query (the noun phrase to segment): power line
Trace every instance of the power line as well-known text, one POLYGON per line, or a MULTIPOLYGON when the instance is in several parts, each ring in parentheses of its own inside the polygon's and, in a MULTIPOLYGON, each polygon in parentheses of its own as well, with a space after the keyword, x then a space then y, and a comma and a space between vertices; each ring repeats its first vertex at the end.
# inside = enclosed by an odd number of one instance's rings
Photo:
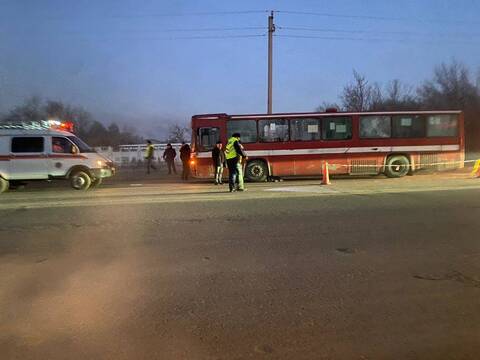
POLYGON ((278 29, 284 30, 295 31, 318 32, 341 33, 350 33, 357 34, 355 33, 370 34, 379 34, 396 35, 419 36, 439 36, 443 37, 462 36, 468 37, 475 36, 480 36, 480 33, 424 33, 420 32, 400 31, 390 31, 356 30, 349 30, 326 28, 316 28, 296 26, 292 26, 280 27, 279 25, 278 29))
POLYGON ((388 39, 374 38, 367 38, 351 37, 329 36, 325 36, 303 35, 287 35, 280 34, 274 36, 277 37, 288 38, 309 39, 313 39, 334 40, 349 40, 356 41, 354 40, 363 41, 399 41, 397 40, 388 39))
POLYGON ((412 20, 407 18, 393 17, 374 16, 364 15, 348 15, 344 14, 324 13, 315 12, 299 11, 285 11, 279 10, 274 12, 281 14, 304 15, 308 15, 325 17, 348 18, 364 19, 375 20, 386 20, 384 21, 390 20, 395 21, 412 20))
POLYGON ((228 31, 255 30, 266 30, 268 29, 264 26, 252 26, 248 27, 232 27, 204 28, 197 28, 175 29, 164 29, 154 30, 152 31, 159 32, 197 32, 224 31, 228 31))
POLYGON ((107 17, 114 18, 135 18, 158 17, 174 17, 197 16, 204 16, 227 15, 239 15, 260 14, 264 14, 270 12, 267 10, 246 10, 242 11, 225 11, 203 12, 194 12, 172 13, 163 13, 141 14, 117 15, 110 15, 107 17))
POLYGON ((243 35, 221 35, 215 36, 217 35, 207 36, 183 36, 165 37, 161 37, 143 38, 140 40, 188 40, 193 39, 191 40, 198 39, 220 39, 241 38, 253 38, 264 37, 267 35, 265 34, 247 34, 243 35))
POLYGON ((280 14, 303 15, 325 17, 337 18, 352 19, 369 20, 388 21, 400 21, 436 23, 446 24, 469 25, 479 25, 480 22, 469 21, 461 20, 454 20, 442 18, 443 19, 427 19, 423 18, 419 19, 418 18, 400 17, 373 16, 369 15, 355 15, 349 14, 327 13, 314 12, 302 11, 292 11, 276 10, 275 12, 280 14))
POLYGON ((123 31, 121 32, 136 33, 144 33, 148 32, 151 33, 174 32, 201 32, 232 31, 255 30, 267 30, 267 27, 263 26, 251 26, 247 27, 223 27, 201 28, 176 28, 164 29, 142 30, 131 30, 123 31))
MULTIPOLYGON (((118 38, 112 37, 97 37, 97 39, 100 38, 100 40, 113 40, 118 39, 122 40, 139 41, 145 41, 168 40, 190 40, 227 39, 252 38, 256 38, 265 37, 266 33, 262 34, 253 34, 231 35, 217 35, 195 36, 175 36, 153 37, 130 37, 132 38, 124 37, 118 38)), ((89 38, 83 37, 79 39, 88 40, 89 38)))
MULTIPOLYGON (((286 35, 280 34, 274 36, 284 38, 311 39, 333 40, 348 41, 357 41, 380 42, 393 42, 397 43, 401 42, 405 43, 413 41, 410 39, 402 39, 380 38, 356 37, 329 36, 302 35, 286 35)), ((478 44, 478 42, 472 41, 458 41, 456 42, 448 41, 449 43, 458 44, 478 44)), ((431 41, 423 41, 413 40, 418 43, 427 44, 439 44, 439 42, 431 41)), ((441 44, 446 44, 445 40, 441 40, 441 44)))

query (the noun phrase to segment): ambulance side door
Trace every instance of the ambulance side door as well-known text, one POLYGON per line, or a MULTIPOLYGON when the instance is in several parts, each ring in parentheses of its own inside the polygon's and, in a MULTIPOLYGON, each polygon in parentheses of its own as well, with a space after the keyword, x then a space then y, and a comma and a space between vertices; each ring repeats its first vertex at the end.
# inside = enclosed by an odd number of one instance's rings
POLYGON ((20 136, 12 136, 11 140, 10 165, 10 179, 15 180, 48 179, 47 161, 45 149, 45 136, 20 136))
POLYGON ((48 161, 49 175, 52 177, 62 177, 66 175, 70 168, 76 165, 80 165, 83 157, 78 154, 78 149, 68 138, 61 136, 52 136, 48 138, 49 142, 48 147, 48 161))

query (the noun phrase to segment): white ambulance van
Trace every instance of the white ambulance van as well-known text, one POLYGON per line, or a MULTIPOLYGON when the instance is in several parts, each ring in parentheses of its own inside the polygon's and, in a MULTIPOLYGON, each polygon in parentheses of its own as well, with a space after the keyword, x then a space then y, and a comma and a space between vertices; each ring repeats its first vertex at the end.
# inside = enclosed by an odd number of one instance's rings
POLYGON ((115 171, 113 162, 97 153, 80 139, 73 134, 73 124, 56 121, 41 121, 41 122, 17 124, 0 124, 0 193, 9 189, 10 184, 22 183, 34 180, 41 180, 64 179, 69 180, 72 187, 77 190, 83 190, 100 185, 102 179, 113 175, 115 171))

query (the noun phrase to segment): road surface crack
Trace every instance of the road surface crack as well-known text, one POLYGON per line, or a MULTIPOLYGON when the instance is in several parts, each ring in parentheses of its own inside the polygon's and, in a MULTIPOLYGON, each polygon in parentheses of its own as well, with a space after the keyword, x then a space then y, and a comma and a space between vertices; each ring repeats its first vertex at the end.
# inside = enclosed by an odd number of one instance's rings
POLYGON ((457 271, 453 271, 443 275, 439 276, 431 275, 414 275, 414 278, 423 280, 438 281, 447 281, 447 280, 459 282, 469 286, 480 288, 480 280, 474 278, 457 271))

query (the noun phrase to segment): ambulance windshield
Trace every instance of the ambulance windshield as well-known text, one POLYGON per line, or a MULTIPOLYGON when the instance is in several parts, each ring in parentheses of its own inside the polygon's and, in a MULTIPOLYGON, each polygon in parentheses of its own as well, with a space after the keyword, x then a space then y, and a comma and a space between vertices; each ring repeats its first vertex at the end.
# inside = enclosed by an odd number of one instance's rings
POLYGON ((70 136, 68 137, 79 149, 81 154, 82 153, 91 153, 96 151, 76 136, 70 136))

